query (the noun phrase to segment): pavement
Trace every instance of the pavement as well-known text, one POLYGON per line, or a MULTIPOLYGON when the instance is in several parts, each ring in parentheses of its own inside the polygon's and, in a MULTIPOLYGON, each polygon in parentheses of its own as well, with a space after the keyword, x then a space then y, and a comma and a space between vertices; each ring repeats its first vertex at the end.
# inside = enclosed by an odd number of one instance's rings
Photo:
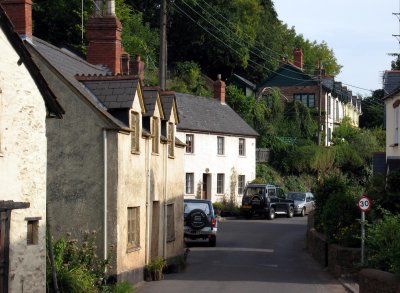
POLYGON ((344 286, 348 292, 355 293, 359 293, 359 287, 358 283, 354 278, 348 277, 341 277, 337 280, 344 286))

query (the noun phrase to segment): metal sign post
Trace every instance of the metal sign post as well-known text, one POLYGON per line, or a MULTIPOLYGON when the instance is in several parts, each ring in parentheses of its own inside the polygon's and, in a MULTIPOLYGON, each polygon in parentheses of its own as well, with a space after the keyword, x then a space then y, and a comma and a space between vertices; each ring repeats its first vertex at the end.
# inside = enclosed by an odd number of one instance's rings
POLYGON ((365 234, 365 212, 369 210, 371 207, 371 200, 367 197, 363 195, 362 195, 359 200, 358 203, 358 207, 361 211, 361 265, 365 264, 364 263, 364 252, 365 234))

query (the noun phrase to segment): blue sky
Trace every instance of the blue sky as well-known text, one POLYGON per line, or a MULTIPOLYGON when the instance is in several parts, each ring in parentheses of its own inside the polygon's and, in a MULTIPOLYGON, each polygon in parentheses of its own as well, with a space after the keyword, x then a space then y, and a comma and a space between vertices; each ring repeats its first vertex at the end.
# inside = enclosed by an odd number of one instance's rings
POLYGON ((334 1, 318 0, 274 0, 274 5, 278 14, 278 18, 290 27, 294 27, 298 35, 302 33, 305 39, 320 42, 325 41, 333 51, 339 64, 343 66, 341 72, 335 79, 349 85, 348 87, 355 94, 367 96, 371 93, 365 89, 373 90, 382 88, 382 72, 390 69, 390 63, 395 58, 387 53, 400 53, 399 39, 391 35, 400 35, 400 23, 398 17, 392 13, 400 13, 400 0, 338 0, 334 1))

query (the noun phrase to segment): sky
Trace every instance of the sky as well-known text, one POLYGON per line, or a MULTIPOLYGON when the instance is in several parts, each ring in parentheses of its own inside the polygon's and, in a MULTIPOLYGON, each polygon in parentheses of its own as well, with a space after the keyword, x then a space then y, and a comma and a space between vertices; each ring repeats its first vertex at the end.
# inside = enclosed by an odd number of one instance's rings
POLYGON ((400 12, 400 0, 337 0, 333 1, 323 0, 274 0, 274 6, 280 20, 290 27, 294 27, 297 34, 302 34, 304 38, 312 42, 316 41, 320 43, 325 41, 336 57, 338 64, 342 65, 341 73, 335 77, 335 81, 340 81, 348 87, 355 95, 371 96, 370 90, 382 89, 382 75, 385 70, 391 70, 391 61, 397 57, 387 55, 390 53, 400 53, 399 39, 392 35, 400 35, 400 23, 398 16, 392 14, 400 12))

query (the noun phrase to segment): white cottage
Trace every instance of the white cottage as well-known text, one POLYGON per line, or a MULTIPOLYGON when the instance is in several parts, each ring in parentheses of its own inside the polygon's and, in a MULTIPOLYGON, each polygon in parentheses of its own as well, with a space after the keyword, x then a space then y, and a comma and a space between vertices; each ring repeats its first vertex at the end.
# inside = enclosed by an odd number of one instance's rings
POLYGON ((219 78, 214 84, 214 98, 196 96, 187 94, 176 93, 178 108, 181 120, 177 128, 177 137, 186 143, 186 148, 184 161, 185 179, 185 187, 184 194, 185 198, 196 198, 209 199, 213 202, 227 200, 240 203, 246 183, 256 178, 256 160, 255 155, 257 132, 253 129, 231 108, 225 102, 225 83, 219 78))
POLYGON ((9 5, 0 4, 0 46, 1 50, 0 65, 0 214, 0 292, 44 292, 46 287, 46 186, 47 146, 46 129, 47 119, 53 117, 62 118, 63 110, 32 60, 23 42, 18 33, 22 35, 26 43, 30 41, 32 36, 31 31, 16 27, 16 33, 4 10, 12 14, 12 6, 18 6, 17 1, 9 5))

